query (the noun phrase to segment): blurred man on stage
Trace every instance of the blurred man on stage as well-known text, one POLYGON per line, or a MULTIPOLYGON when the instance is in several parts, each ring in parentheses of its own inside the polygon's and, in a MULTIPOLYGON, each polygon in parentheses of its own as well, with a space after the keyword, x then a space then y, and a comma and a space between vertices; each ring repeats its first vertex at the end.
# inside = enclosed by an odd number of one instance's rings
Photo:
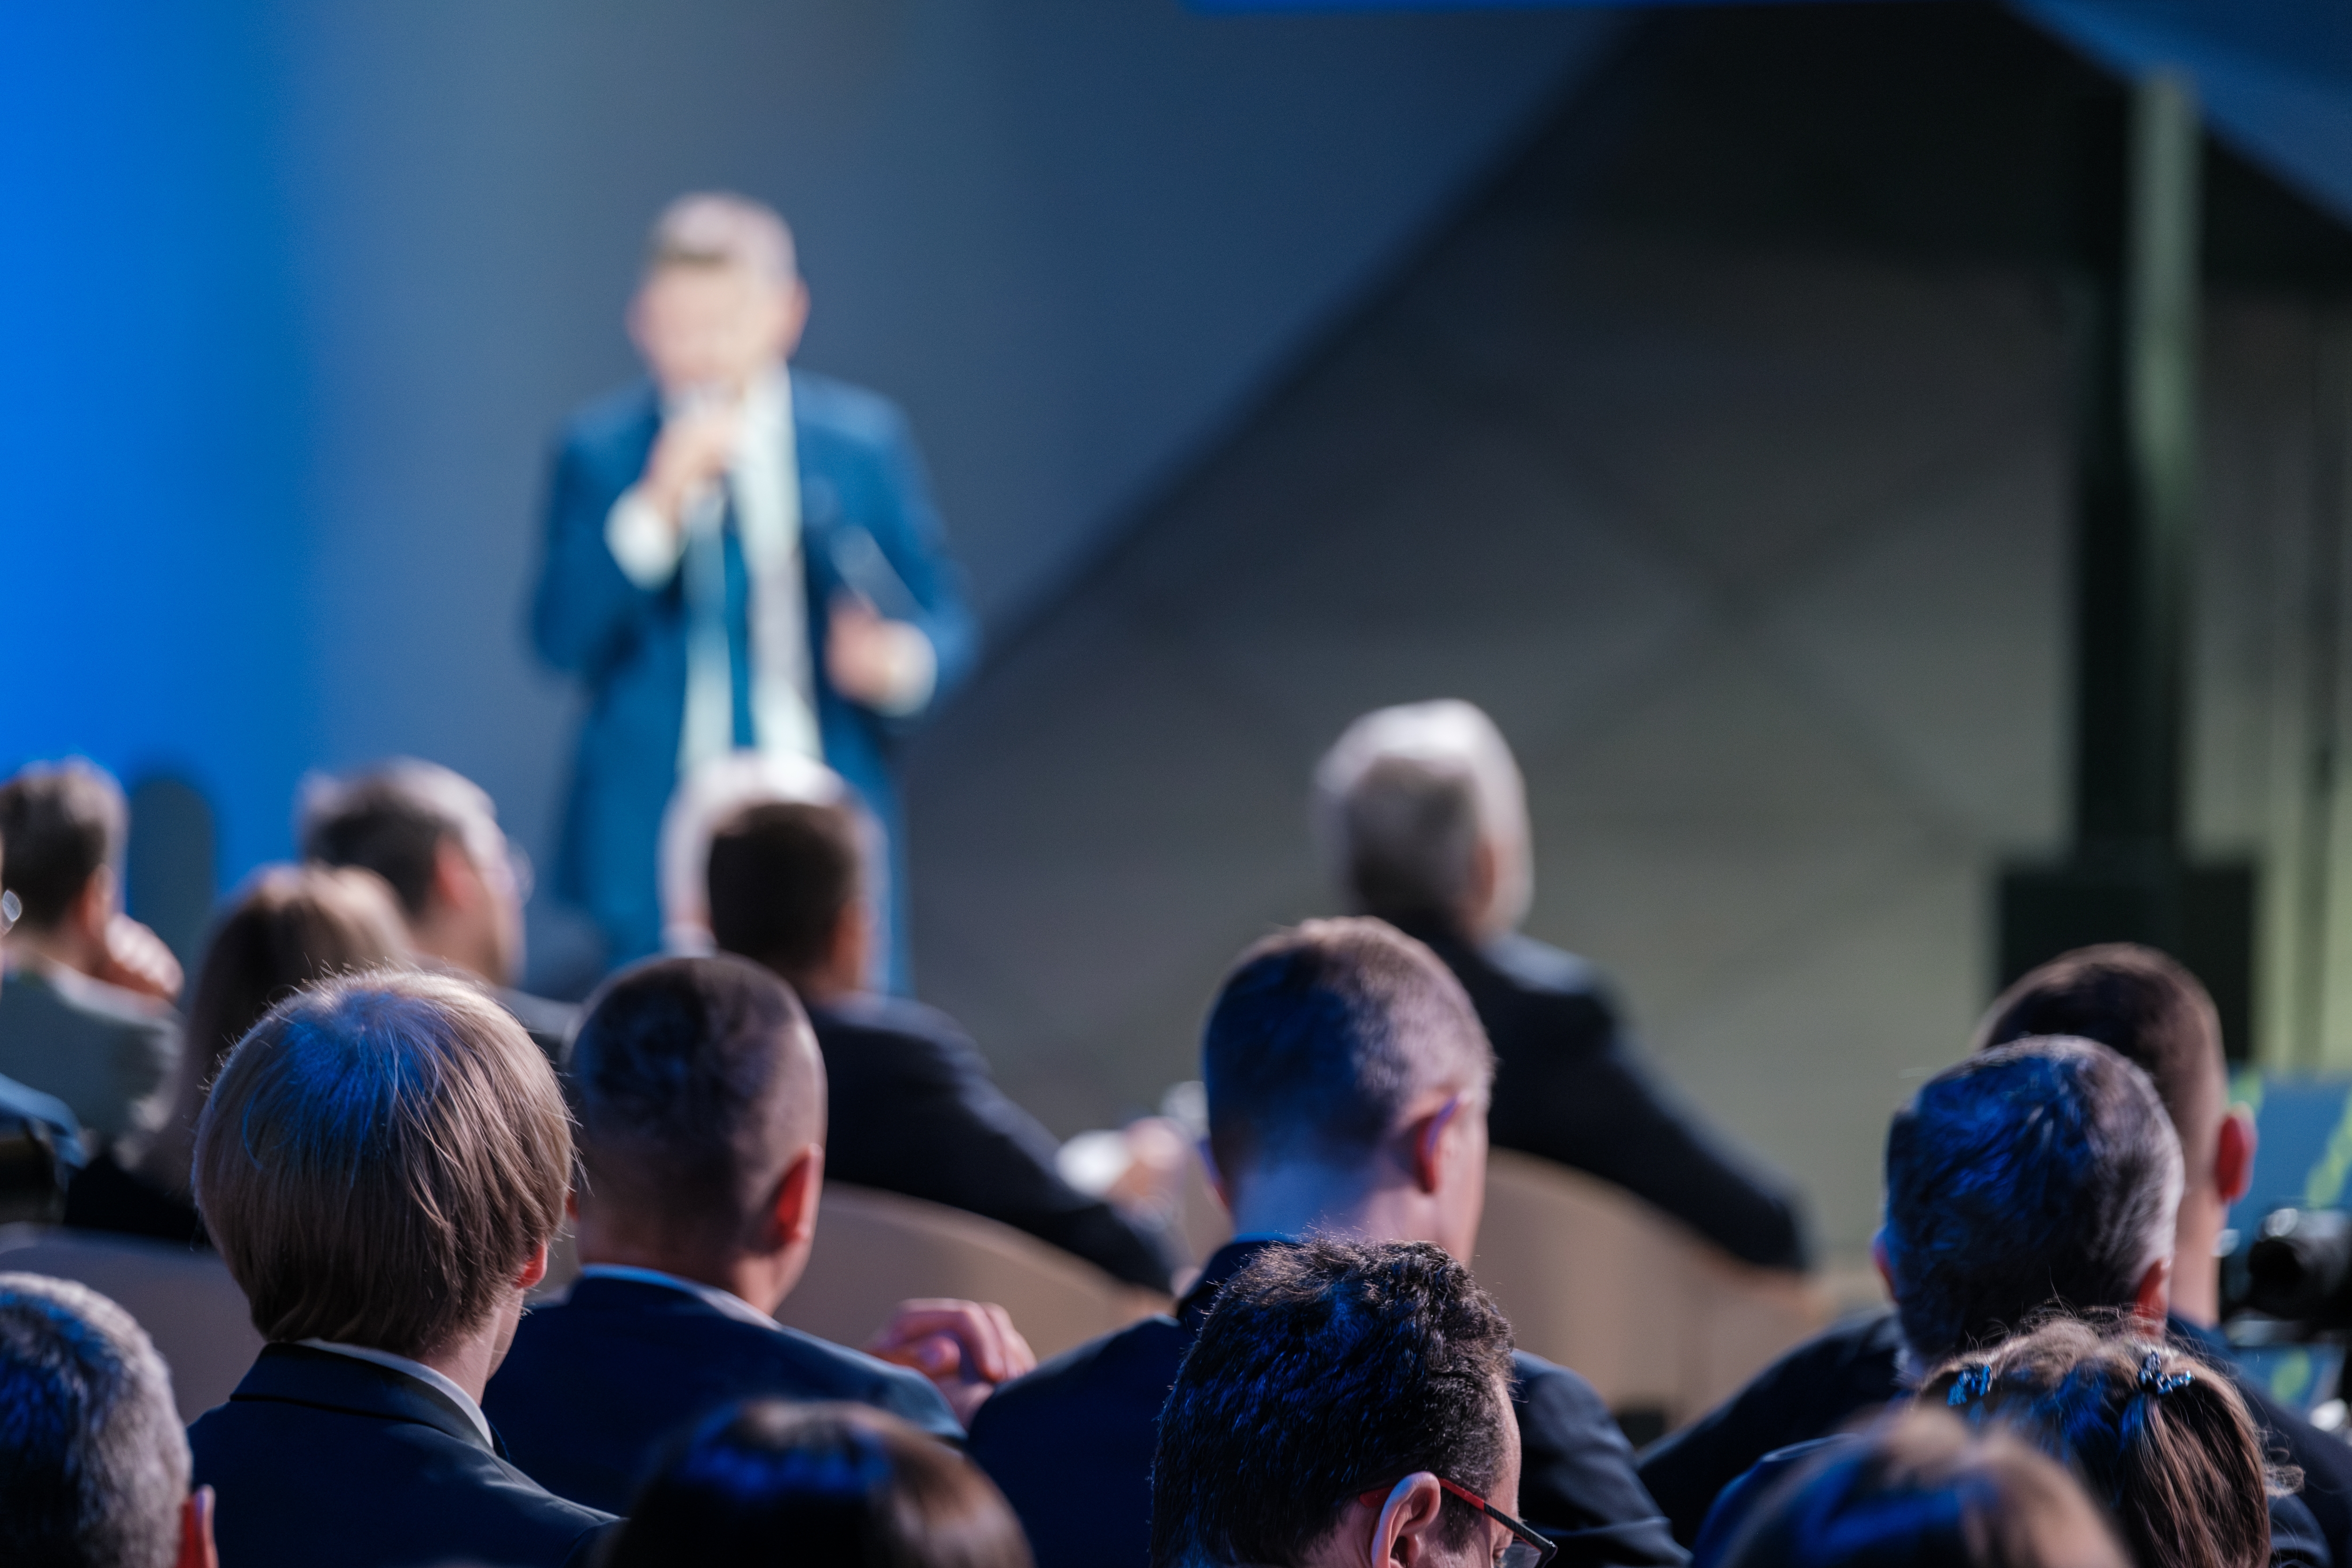
POLYGON ((772 210, 736 195, 692 195, 673 203, 658 220, 627 325, 650 378, 580 411, 563 431, 550 499, 546 557, 533 610, 533 638, 543 658, 583 681, 590 693, 556 868, 557 890, 586 909, 604 930, 613 963, 645 956, 660 945, 656 847, 664 806, 683 773, 737 749, 822 759, 855 787, 889 837, 891 977, 905 983, 904 860, 889 752, 895 734, 930 708, 971 663, 977 640, 903 415, 879 395, 787 368, 809 309, 789 231, 772 210))

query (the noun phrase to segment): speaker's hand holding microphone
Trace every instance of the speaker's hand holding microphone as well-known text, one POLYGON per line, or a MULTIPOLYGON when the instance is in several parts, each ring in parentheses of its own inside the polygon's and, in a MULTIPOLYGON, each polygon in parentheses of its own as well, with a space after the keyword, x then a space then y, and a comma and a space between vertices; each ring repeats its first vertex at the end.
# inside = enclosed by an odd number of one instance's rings
POLYGON ((662 425, 639 486, 641 492, 674 526, 682 528, 695 503, 719 483, 735 453, 741 402, 733 390, 718 386, 692 388, 676 401, 662 425))

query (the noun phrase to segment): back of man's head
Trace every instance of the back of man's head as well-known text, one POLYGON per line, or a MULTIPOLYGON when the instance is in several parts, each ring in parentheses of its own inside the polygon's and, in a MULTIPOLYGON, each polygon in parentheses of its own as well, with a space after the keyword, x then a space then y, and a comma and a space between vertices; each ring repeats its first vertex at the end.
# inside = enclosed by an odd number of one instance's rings
POLYGON ((1527 860, 1528 826, 1523 782, 1507 745, 1489 717, 1470 703, 1448 700, 1378 710, 1355 721, 1318 764, 1314 788, 1314 824, 1329 872, 1359 911, 1394 920, 1433 918, 1495 928, 1517 925, 1532 893, 1527 860), (1482 843, 1496 852, 1486 910, 1470 910, 1482 843))
MULTIPOLYGON (((1333 1531, 1356 1496, 1425 1471, 1482 1497, 1491 1496, 1507 1464, 1510 1326, 1462 1266, 1430 1244, 1317 1239, 1264 1249, 1222 1287, 1162 1409, 1152 1473, 1153 1568, 1207 1568, 1211 1564, 1299 1563, 1333 1531)), ((1446 1494, 1439 1532, 1447 1546, 1464 1545, 1485 1522, 1474 1508, 1446 1494)))
POLYGON ((2190 972, 2158 949, 2117 942, 2077 950, 2044 963, 2020 978, 1995 1001, 1979 1026, 1974 1047, 1982 1049, 2032 1037, 2063 1036, 2097 1040, 2141 1068, 2151 1079, 2180 1136, 2190 1185, 2213 1179, 2213 1142, 2227 1105, 2227 1079, 2218 1015, 2210 994, 2190 972))
POLYGON ((2036 1037, 1970 1057, 1932 1079, 1892 1121, 1885 1152, 1886 1215, 1882 1239, 1906 1342, 1913 1353, 1931 1361, 1998 1340, 2053 1302, 2078 1310, 2131 1308, 2151 1268, 2168 1258, 2184 1175, 2179 1142, 2147 1074, 2104 1046, 2079 1039, 2036 1037))
POLYGON ((1267 938, 1244 952, 1218 992, 1204 1029, 1202 1054, 1213 1154, 1227 1182, 1245 1182, 1249 1172, 1299 1159, 1346 1167, 1364 1161, 1395 1131, 1413 1098, 1437 1086, 1483 1095, 1491 1083, 1494 1058, 1484 1030, 1462 985, 1427 948, 1376 919, 1311 921, 1267 938))
POLYGON ((708 858, 709 906, 713 939, 722 952, 742 955, 788 978, 803 977, 830 958, 842 918, 859 895, 859 848, 856 821, 845 805, 799 802, 766 802, 741 808, 714 832, 708 858))
POLYGON ((585 1184, 582 1203, 688 1249, 730 1250, 749 1246, 766 1200, 796 1151, 824 1137, 826 1091, 823 1066, 807 1019, 788 988, 771 973, 740 959, 720 956, 651 960, 620 973, 593 997, 575 1041, 565 1089, 575 1110, 585 1184))
POLYGON ((0 1274, 0 1563, 58 1568, 170 1568, 178 1555, 190 1476, 190 1451, 174 1406, 167 1372, 146 1335, 120 1306, 79 1284, 28 1274, 0 1274))
POLYGON ((506 849, 492 801, 484 790, 451 769, 428 762, 403 759, 340 777, 314 777, 305 782, 299 811, 299 834, 304 858, 335 866, 356 866, 373 872, 392 886, 409 921, 423 919, 432 907, 439 845, 452 839, 479 864, 506 849))
POLYGON ((321 1338, 413 1356, 441 1349, 488 1322, 532 1257, 560 1227, 573 1161, 569 1119, 551 1069, 519 1023, 472 985, 441 976, 383 972, 322 981, 278 1005, 232 1051, 199 1119, 194 1169, 195 1196, 208 1231, 249 1301, 256 1328, 271 1342, 321 1338))
POLYGON ((34 931, 56 928, 100 868, 120 860, 127 835, 128 813, 121 788, 110 775, 79 757, 58 764, 30 764, 0 786, 0 839, 7 845, 7 858, 0 874, 21 904, 20 920, 34 931))

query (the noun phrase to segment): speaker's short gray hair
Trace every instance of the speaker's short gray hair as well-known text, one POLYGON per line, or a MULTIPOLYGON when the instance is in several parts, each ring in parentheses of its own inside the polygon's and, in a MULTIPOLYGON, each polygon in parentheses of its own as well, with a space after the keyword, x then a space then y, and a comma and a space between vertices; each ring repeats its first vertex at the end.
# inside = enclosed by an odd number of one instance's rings
POLYGON ((1525 859, 1528 828, 1523 781, 1508 746, 1488 715, 1465 700, 1444 700, 1380 709, 1354 721, 1320 761, 1315 773, 1313 815, 1316 836, 1329 872, 1357 910, 1384 916, 1453 912, 1470 887, 1476 847, 1483 838, 1504 850, 1496 900, 1504 925, 1517 924, 1532 894, 1525 859))
POLYGON ((727 192, 698 192, 674 199, 658 216, 648 239, 648 268, 666 266, 743 266, 777 283, 788 283, 797 277, 795 245, 788 226, 773 208, 745 196, 727 192))
POLYGON ((81 1564, 89 1568, 169 1568, 178 1555, 183 1504, 189 1491, 191 1458, 164 1364, 143 1331, 121 1306, 80 1284, 27 1273, 0 1273, 0 1401, 9 1412, 5 1448, 0 1448, 0 1562, 81 1564))

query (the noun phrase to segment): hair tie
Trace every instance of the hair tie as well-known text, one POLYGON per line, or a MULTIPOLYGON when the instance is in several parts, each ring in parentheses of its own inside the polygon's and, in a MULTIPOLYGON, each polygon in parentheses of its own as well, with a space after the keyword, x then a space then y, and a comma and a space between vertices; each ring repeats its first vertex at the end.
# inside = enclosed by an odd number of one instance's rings
POLYGON ((2158 1351, 2149 1350, 2142 1363, 2137 1380, 2139 1386, 2156 1396, 2167 1395, 2196 1381, 2193 1371, 2186 1370, 2168 1375, 2163 1374, 2161 1354, 2158 1351))
POLYGON ((1948 1396, 1948 1405, 1956 1407, 1965 1405, 1972 1399, 1989 1394, 1993 1387, 1994 1374, 1990 1363, 1982 1363, 1975 1366, 1963 1368, 1958 1373, 1948 1396))

